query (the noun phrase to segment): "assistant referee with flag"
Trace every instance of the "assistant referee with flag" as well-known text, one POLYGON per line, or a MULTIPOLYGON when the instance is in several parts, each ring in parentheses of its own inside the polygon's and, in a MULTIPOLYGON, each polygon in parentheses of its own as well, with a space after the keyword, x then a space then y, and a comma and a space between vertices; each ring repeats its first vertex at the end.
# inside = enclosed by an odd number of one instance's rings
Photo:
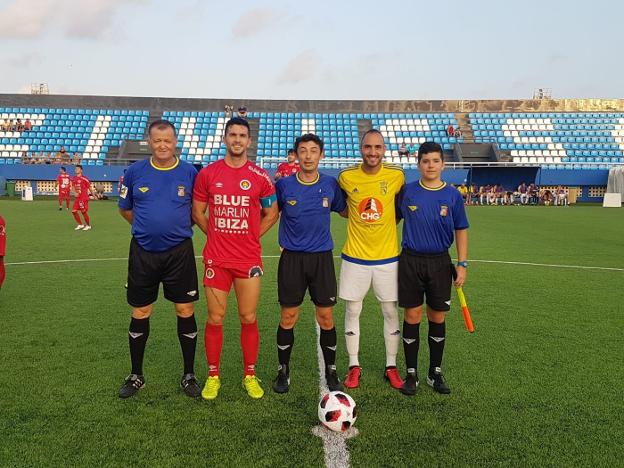
POLYGON ((444 167, 443 151, 439 144, 432 142, 425 142, 418 149, 418 165, 421 180, 405 185, 397 199, 397 216, 404 218, 402 244, 402 251, 399 258, 399 306, 404 308, 403 340, 407 371, 407 376, 401 389, 404 394, 413 395, 419 383, 417 369, 419 342, 419 330, 425 299, 427 304, 428 338, 430 358, 427 382, 437 393, 448 394, 450 389, 444 378, 441 367, 446 335, 445 328, 445 313, 450 310, 453 267, 448 251, 455 237, 458 258, 456 286, 462 286, 466 278, 468 241, 467 230, 469 226, 465 212, 463 199, 458 190, 442 181, 441 174, 444 167))

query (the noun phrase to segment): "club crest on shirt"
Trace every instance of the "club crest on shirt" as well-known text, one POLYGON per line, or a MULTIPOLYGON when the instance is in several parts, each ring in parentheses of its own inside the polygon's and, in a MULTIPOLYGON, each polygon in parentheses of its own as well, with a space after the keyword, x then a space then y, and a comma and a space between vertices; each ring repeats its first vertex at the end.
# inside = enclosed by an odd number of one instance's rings
POLYGON ((295 206, 297 203, 297 201, 295 200, 287 200, 287 203, 292 206, 295 206))
POLYGON ((387 195, 388 185, 387 181, 381 181, 380 184, 380 191, 382 195, 387 195))
POLYGON ((356 186, 352 191, 352 193, 357 193, 359 192, 356 186))
POLYGON ((149 187, 139 187, 139 191, 143 193, 146 193, 149 189, 149 187))
POLYGON ((183 185, 179 185, 177 188, 177 193, 179 197, 184 197, 185 195, 185 187, 183 185))
POLYGON ((249 190, 251 187, 251 183, 249 180, 245 179, 244 179, 240 181, 240 188, 243 190, 249 190))
POLYGON ((122 185, 120 191, 120 197, 124 199, 126 199, 128 191, 128 188, 124 185, 122 185))
POLYGON ((329 206, 329 201, 328 197, 323 197, 322 204, 322 205, 324 208, 328 208, 329 206))
POLYGON ((408 205, 408 209, 413 212, 416 211, 417 211, 418 207, 415 205, 408 205))
POLYGON ((446 205, 441 205, 440 210, 440 216, 445 217, 448 215, 448 206, 446 205))

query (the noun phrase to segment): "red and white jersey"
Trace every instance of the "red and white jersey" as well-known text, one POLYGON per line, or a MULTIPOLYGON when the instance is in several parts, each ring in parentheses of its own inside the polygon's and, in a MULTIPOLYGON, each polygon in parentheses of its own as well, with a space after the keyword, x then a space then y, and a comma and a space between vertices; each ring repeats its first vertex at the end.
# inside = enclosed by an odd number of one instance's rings
POLYGON ((296 162, 292 165, 291 165, 287 162, 278 165, 277 172, 278 173, 283 177, 284 177, 290 176, 295 174, 300 171, 300 166, 298 162, 296 162))
POLYGON ((76 194, 76 198, 80 200, 89 200, 89 191, 91 183, 88 178, 84 176, 74 176, 72 180, 73 188, 76 194))
POLYGON ((61 192, 65 193, 70 191, 71 185, 71 178, 69 174, 65 173, 62 173, 57 176, 57 181, 59 189, 59 192, 61 192))
POLYGON ((5 257, 6 239, 6 226, 5 221, 1 215, 0 218, 0 257, 5 257))
POLYGON ((206 244, 203 251, 204 263, 240 263, 259 262, 261 256, 260 233, 261 209, 275 202, 275 188, 266 171, 250 162, 239 168, 229 167, 224 160, 219 160, 201 170, 196 179, 193 192, 193 199, 202 202, 207 202, 208 230, 206 244))

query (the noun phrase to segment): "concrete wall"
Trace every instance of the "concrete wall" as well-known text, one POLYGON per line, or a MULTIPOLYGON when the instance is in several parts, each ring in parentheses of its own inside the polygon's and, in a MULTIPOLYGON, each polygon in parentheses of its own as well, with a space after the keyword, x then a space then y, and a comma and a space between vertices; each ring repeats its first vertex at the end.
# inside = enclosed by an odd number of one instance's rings
POLYGON ((6 94, 0 94, 0 107, 35 107, 136 109, 160 112, 165 110, 186 111, 222 111, 226 104, 235 106, 246 105, 249 111, 274 112, 386 113, 393 112, 401 113, 418 112, 563 112, 624 112, 624 99, 573 99, 551 100, 487 100, 373 101, 333 101, 311 100, 247 100, 238 98, 224 99, 167 98, 155 97, 99 96, 7 94, 6 94))

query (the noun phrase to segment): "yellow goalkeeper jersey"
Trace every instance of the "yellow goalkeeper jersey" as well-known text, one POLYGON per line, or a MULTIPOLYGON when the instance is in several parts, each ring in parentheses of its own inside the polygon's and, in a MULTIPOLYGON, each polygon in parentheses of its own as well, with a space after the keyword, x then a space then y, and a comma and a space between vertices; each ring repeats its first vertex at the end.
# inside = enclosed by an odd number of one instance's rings
POLYGON ((340 186, 347 196, 348 218, 346 241, 342 253, 342 258, 351 262, 371 265, 389 263, 398 259, 399 249, 396 224, 395 205, 395 197, 401 189, 405 182, 404 173, 399 166, 384 163, 378 174, 370 175, 362 171, 361 164, 344 169, 340 174, 338 180, 340 186))

